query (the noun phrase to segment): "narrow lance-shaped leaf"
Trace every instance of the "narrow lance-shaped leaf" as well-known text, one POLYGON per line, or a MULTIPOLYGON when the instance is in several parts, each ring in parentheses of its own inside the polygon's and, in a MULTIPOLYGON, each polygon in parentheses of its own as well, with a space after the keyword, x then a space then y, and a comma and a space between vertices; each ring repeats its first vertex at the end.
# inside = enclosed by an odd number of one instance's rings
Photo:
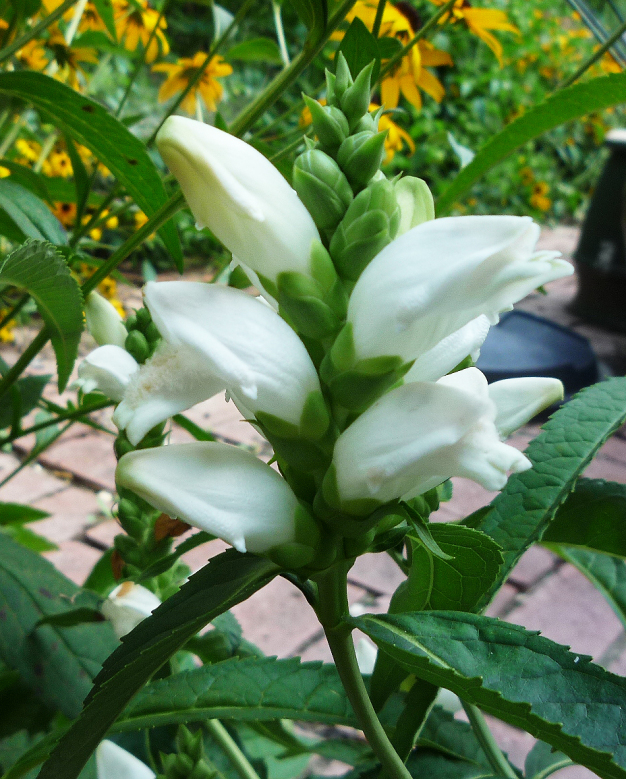
MULTIPOLYGON (((87 147, 121 182, 144 212, 151 217, 167 200, 165 189, 158 171, 146 151, 144 144, 99 104, 50 77, 33 71, 0 73, 0 93, 21 97, 46 113, 60 129, 67 132, 79 143, 87 147)), ((170 221, 160 228, 159 233, 180 270, 182 266, 182 252, 174 224, 170 221)))
POLYGON ((77 355, 78 345, 83 326, 82 295, 63 258, 52 245, 45 242, 34 241, 26 244, 7 256, 0 269, 0 282, 17 286, 26 289, 34 298, 39 312, 51 333, 51 339, 57 362, 59 392, 62 392, 66 385, 77 355))
POLYGON ((188 581, 177 593, 166 601, 124 638, 122 645, 105 663, 86 702, 85 709, 61 741, 39 774, 39 779, 76 779, 90 755, 131 699, 161 666, 188 640, 215 617, 246 598, 269 582, 278 572, 277 567, 267 559, 238 553, 231 550, 214 558, 188 581))
MULTIPOLYGON (((578 477, 607 438, 626 421, 626 378, 614 378, 585 389, 559 410, 544 426, 540 435, 531 442, 525 453, 533 464, 533 469, 511 476, 504 490, 493 501, 489 510, 480 518, 475 527, 490 536, 503 548, 504 562, 499 578, 500 583, 505 580, 512 568, 526 549, 541 538, 555 512, 571 491, 578 477)), ((485 605, 495 590, 493 587, 478 606, 485 605)))
MULTIPOLYGON (((19 242, 27 239, 48 240, 54 244, 62 245, 67 243, 67 239, 64 229, 45 203, 31 191, 20 184, 10 180, 0 179, 0 208, 13 226, 13 230, 17 230, 20 236, 19 242)), ((4 232, 12 241, 15 237, 14 232, 5 230, 4 232)))
POLYGON ((626 680, 591 663, 588 657, 572 653, 568 649, 521 627, 480 615, 456 612, 413 613, 352 618, 347 622, 368 635, 409 672, 431 683, 450 689, 464 700, 510 724, 523 729, 560 750, 604 779, 624 779, 626 775, 626 680))
POLYGON ((626 102, 626 72, 601 77, 563 89, 550 96, 542 103, 530 109, 487 142, 476 155, 472 162, 463 169, 437 202, 437 212, 443 214, 485 173, 525 143, 560 125, 595 111, 599 111, 626 102))

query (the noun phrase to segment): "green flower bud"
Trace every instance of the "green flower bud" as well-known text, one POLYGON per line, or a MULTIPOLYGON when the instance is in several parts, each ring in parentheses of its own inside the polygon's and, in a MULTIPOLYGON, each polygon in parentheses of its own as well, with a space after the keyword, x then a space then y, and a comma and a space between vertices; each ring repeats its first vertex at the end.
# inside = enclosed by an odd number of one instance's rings
POLYGON ((121 431, 118 435, 115 440, 114 445, 114 449, 115 455, 118 460, 125 454, 135 449, 134 445, 129 441, 125 433, 126 432, 121 431))
POLYGON ((371 184, 359 193, 350 206, 334 234, 329 247, 331 256, 340 275, 351 281, 356 281, 369 262, 387 245, 395 238, 399 227, 401 214, 396 198, 393 184, 386 179, 382 179, 371 184))
POLYGON ((322 106, 318 101, 313 99, 306 95, 302 96, 311 113, 313 127, 321 145, 331 152, 335 152, 341 144, 349 135, 349 127, 347 119, 340 109, 332 105, 322 106))
POLYGON ((146 337, 138 330, 132 330, 128 335, 125 342, 125 348, 138 363, 143 363, 149 357, 151 350, 146 337))
POLYGON ((136 316, 137 326, 143 331, 152 321, 151 314, 147 308, 142 308, 136 311, 136 316))
POLYGON ((333 95, 334 97, 334 105, 340 106, 341 100, 345 92, 354 82, 352 78, 346 58, 341 51, 337 56, 333 95))
POLYGON ((378 109, 377 111, 371 113, 367 113, 358 121, 353 130, 354 134, 365 131, 372 133, 376 133, 378 130, 380 116, 382 109, 378 109))
POLYGON ((286 313, 296 330, 304 335, 318 340, 331 335, 339 329, 341 323, 339 318, 330 306, 324 301, 324 293, 319 283, 310 277, 295 272, 279 273, 278 280, 278 293, 277 298, 281 307, 286 313))
POLYGON ((335 95, 335 87, 336 79, 335 75, 327 69, 325 71, 327 103, 329 105, 339 108, 339 102, 335 95))
POLYGON ((337 161, 354 189, 362 189, 380 168, 384 154, 384 144, 386 136, 386 131, 374 134, 365 131, 349 137, 342 143, 337 155, 337 161))
POLYGON ((353 199, 353 194, 349 182, 335 161, 321 150, 311 150, 303 153, 295 160, 292 182, 295 190, 311 215, 317 227, 322 230, 333 230, 341 220, 353 199))
POLYGON ((135 564, 139 564, 141 559, 141 551, 136 540, 127 535, 120 534, 115 537, 114 546, 124 561, 135 564))
POLYGON ((138 508, 133 502, 127 499, 121 499, 118 505, 117 515, 122 527, 127 534, 135 538, 141 538, 144 532, 146 525, 138 508))
POLYGON ((148 341, 150 345, 154 345, 158 341, 161 339, 161 335, 157 328, 155 324, 151 321, 146 327, 144 331, 145 336, 148 341))
POLYGON ((354 83, 345 90, 340 98, 341 108, 347 119, 351 131, 368 112, 370 102, 371 82, 371 77, 375 62, 373 60, 369 65, 362 69, 354 81, 354 83))

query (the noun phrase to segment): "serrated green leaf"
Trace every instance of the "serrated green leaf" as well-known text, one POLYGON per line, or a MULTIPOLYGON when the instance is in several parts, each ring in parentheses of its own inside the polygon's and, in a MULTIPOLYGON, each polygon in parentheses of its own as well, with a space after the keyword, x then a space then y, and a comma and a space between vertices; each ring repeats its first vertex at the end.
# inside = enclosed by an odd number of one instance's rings
POLYGON ((224 55, 225 59, 229 61, 262 62, 273 64, 282 65, 282 60, 280 51, 275 41, 268 38, 259 37, 236 44, 229 49, 224 55))
POLYGON ((130 700, 162 665, 195 634, 215 617, 246 598, 269 582, 278 572, 277 567, 267 559, 242 554, 229 550, 213 559, 199 571, 173 596, 166 601, 124 638, 122 645, 107 659, 86 702, 85 709, 61 741, 39 774, 39 779, 57 779, 62 774, 65 779, 76 779, 91 753, 130 700))
POLYGON ((605 597, 622 623, 626 628, 626 561, 617 558, 583 549, 559 545, 551 545, 550 548, 581 571, 599 590, 605 597))
POLYGON ((374 69, 372 73, 371 81, 375 84, 380 68, 380 53, 378 44, 376 39, 368 29, 361 19, 355 17, 348 28, 340 44, 339 51, 343 53, 349 67, 351 75, 355 79, 363 68, 367 67, 371 62, 375 61, 374 69))
POLYGON ((418 612, 413 614, 371 615, 348 619, 349 624, 363 631, 409 672, 431 683, 450 689, 464 700, 514 726, 519 727, 560 750, 604 779, 624 779, 626 775, 626 680, 591 663, 588 657, 572 653, 566 648, 521 627, 480 615, 457 612, 418 612))
POLYGON ((67 244, 67 237, 64 229, 45 203, 29 190, 17 183, 6 179, 0 179, 0 207, 10 219, 22 236, 21 241, 28 239, 47 240, 54 244, 67 244))
MULTIPOLYGON (((18 380, 14 386, 19 391, 19 414, 20 418, 26 415, 35 408, 47 384, 51 377, 50 375, 44 375, 40 376, 26 376, 18 380)), ((13 396, 11 401, 7 395, 0 406, 0 429, 8 428, 13 422, 14 414, 14 409, 13 396)), ((0 269, 0 280, 2 280, 2 272, 0 269)))
POLYGON ((0 268, 0 281, 26 289, 35 300, 39 312, 51 333, 51 341, 56 355, 59 392, 63 391, 67 383, 77 355, 78 345, 83 327, 82 295, 63 258, 49 243, 34 241, 26 244, 7 256, 0 268))
POLYGON ((488 762, 471 726, 466 722, 456 719, 452 713, 438 706, 434 706, 419 736, 417 745, 440 751, 452 758, 465 761, 482 766, 487 766, 488 762))
MULTIPOLYGON (((544 426, 541 433, 530 443, 525 453, 534 465, 532 469, 510 477, 505 488, 493 501, 489 511, 478 520, 475 527, 490 536, 503 548, 504 562, 499 579, 503 581, 524 552, 536 541, 540 540, 555 512, 571 491, 578 477, 607 438, 626 421, 626 377, 613 378, 583 390, 554 414, 544 426)), ((486 604, 496 589, 492 588, 491 592, 481 601, 481 606, 486 604)))
MULTIPOLYGON (((49 76, 31 71, 0 73, 0 93, 16 96, 28 101, 47 114, 61 130, 68 133, 79 143, 87 147, 116 177, 148 216, 153 215, 167 200, 165 189, 158 171, 146 151, 144 144, 130 132, 102 106, 49 76)), ((182 251, 174 224, 170 220, 159 229, 159 233, 178 267, 182 268, 182 251)))
POLYGON ((37 553, 41 553, 58 549, 58 547, 47 539, 37 534, 25 527, 20 523, 8 523, 0 526, 0 532, 11 538, 16 542, 28 549, 37 553))
POLYGON ((94 677, 98 672, 104 659, 118 644, 109 623, 68 628, 47 625, 37 628, 37 624, 45 616, 65 612, 80 593, 80 589, 63 576, 47 561, 4 535, 0 547, 0 657, 10 667, 19 671, 24 682, 39 695, 43 702, 71 717, 77 716, 94 677))
POLYGON ((544 779, 551 774, 567 766, 572 765, 572 761, 565 755, 544 742, 538 740, 528 754, 525 763, 524 771, 525 775, 529 779, 544 779))
POLYGON ((583 479, 578 480, 575 489, 558 509, 555 516, 542 537, 542 543, 575 546, 626 558, 626 485, 602 480, 583 479))
POLYGON ((525 143, 560 125, 595 111, 599 111, 626 102, 626 72, 604 76, 560 90, 538 105, 530 109, 489 140, 478 152, 472 162, 461 171, 454 181, 437 201, 437 213, 443 214, 486 172, 503 160, 510 154, 525 143))
POLYGON ((26 523, 43 519, 49 516, 48 512, 25 505, 8 502, 0 502, 0 525, 11 523, 26 523))

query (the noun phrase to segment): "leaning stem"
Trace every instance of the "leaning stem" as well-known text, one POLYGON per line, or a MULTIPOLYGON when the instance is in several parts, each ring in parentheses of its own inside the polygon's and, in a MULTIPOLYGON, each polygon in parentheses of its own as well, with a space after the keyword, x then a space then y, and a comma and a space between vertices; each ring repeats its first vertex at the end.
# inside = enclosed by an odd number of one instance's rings
POLYGON ((33 425, 27 428, 19 430, 0 440, 0 447, 13 442, 14 440, 39 431, 63 421, 76 420, 96 411, 110 407, 115 404, 107 399, 87 407, 79 408, 63 413, 59 414, 53 418, 44 421, 33 425))
POLYGON ((480 710, 474 705, 462 701, 463 707, 467 715, 475 735, 481 746, 493 770, 496 775, 516 779, 516 774, 499 747, 492 734, 480 710))
POLYGON ((626 32, 626 20, 618 28, 600 47, 594 54, 590 57, 577 69, 575 73, 559 85, 558 90, 566 88, 573 84, 621 38, 626 32))
POLYGON ((335 566, 322 574, 317 578, 319 600, 317 612, 325 633, 340 677, 361 728, 374 752, 380 761, 387 776, 391 779, 409 779, 410 775, 402 760, 393 747, 374 710, 358 667, 354 647, 349 628, 342 620, 348 612, 347 591, 347 573, 350 565, 335 566))
POLYGON ((223 750, 242 779, 260 779, 258 774, 221 722, 215 719, 210 719, 205 722, 206 729, 223 750))
POLYGON ((286 43, 282 21, 281 6, 277 0, 272 0, 272 8, 277 40, 281 57, 284 67, 288 67, 290 64, 290 59, 286 43))

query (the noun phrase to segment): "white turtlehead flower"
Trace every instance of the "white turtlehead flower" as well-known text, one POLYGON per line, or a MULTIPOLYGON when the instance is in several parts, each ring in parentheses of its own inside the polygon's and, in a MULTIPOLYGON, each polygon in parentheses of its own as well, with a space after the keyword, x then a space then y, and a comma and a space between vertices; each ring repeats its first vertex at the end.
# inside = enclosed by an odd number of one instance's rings
POLYGON ((342 502, 370 497, 384 503, 398 498, 409 500, 453 476, 467 477, 490 490, 501 490, 507 482, 507 472, 518 472, 531 468, 531 463, 522 453, 502 442, 495 423, 497 412, 496 404, 490 397, 486 379, 477 368, 469 368, 447 376, 437 382, 416 382, 403 385, 387 393, 357 419, 337 440, 333 457, 336 473, 339 497, 342 502))
POLYGON ((491 400, 495 403, 497 410, 495 425, 502 437, 506 437, 541 411, 562 400, 564 396, 563 384, 557 379, 545 377, 525 377, 501 380, 490 384, 488 389, 491 400))
POLYGON ((99 347, 89 354, 80 364, 78 368, 78 378, 74 384, 82 389, 83 393, 98 391, 117 402, 121 401, 133 375, 139 370, 139 365, 131 355, 119 346, 110 344, 99 347))
POLYGON ((219 537, 240 551, 261 554, 276 546, 296 540, 296 515, 299 508, 298 500, 286 482, 277 472, 250 453, 236 447, 220 443, 195 442, 133 451, 123 456, 117 465, 116 480, 118 486, 130 489, 159 510, 219 537))
POLYGON ((116 635, 120 638, 133 630, 138 624, 149 616, 161 603, 160 599, 148 589, 140 585, 127 581, 117 586, 102 604, 100 609, 102 613, 111 623, 116 635))
POLYGON ((106 299, 94 290, 86 298, 85 305, 86 327, 94 339, 100 346, 112 344, 123 348, 128 334, 122 318, 116 308, 106 299))
MULTIPOLYGON (((574 272, 571 264, 558 258, 558 252, 534 251, 540 228, 528 217, 498 216, 465 216, 426 221, 399 237, 381 251, 366 268, 355 285, 349 301, 348 320, 352 325, 356 360, 388 355, 401 356, 406 362, 419 358, 448 337, 457 333, 459 340, 469 340, 470 351, 481 346, 484 327, 475 321, 483 315, 491 325, 498 321, 498 315, 540 285, 574 272), (476 338, 467 338, 468 332, 458 335, 473 320, 476 338)), ((433 378, 425 373, 413 379, 433 378)))
POLYGON ((132 754, 110 740, 105 740, 100 743, 95 752, 96 770, 97 779, 155 779, 155 773, 146 765, 132 754))
POLYGON ((355 652, 357 663, 359 670, 362 675, 372 675, 376 663, 378 648, 367 639, 363 638, 359 638, 355 648, 355 652))
POLYGON ((210 125, 178 116, 170 116, 157 135, 156 143, 163 159, 179 182, 199 227, 208 227, 237 258, 241 264, 274 281, 281 271, 294 271, 309 275, 311 243, 320 238, 311 216, 292 188, 276 168, 259 152, 243 141, 210 125))
POLYGON ((135 445, 156 424, 226 389, 238 407, 245 413, 267 412, 295 425, 299 424, 305 402, 310 393, 320 391, 319 379, 304 345, 292 329, 267 305, 242 291, 227 287, 191 282, 149 282, 144 289, 144 300, 163 339, 152 356, 131 379, 121 402, 114 414, 114 420, 119 427, 126 430, 129 440, 135 445))

